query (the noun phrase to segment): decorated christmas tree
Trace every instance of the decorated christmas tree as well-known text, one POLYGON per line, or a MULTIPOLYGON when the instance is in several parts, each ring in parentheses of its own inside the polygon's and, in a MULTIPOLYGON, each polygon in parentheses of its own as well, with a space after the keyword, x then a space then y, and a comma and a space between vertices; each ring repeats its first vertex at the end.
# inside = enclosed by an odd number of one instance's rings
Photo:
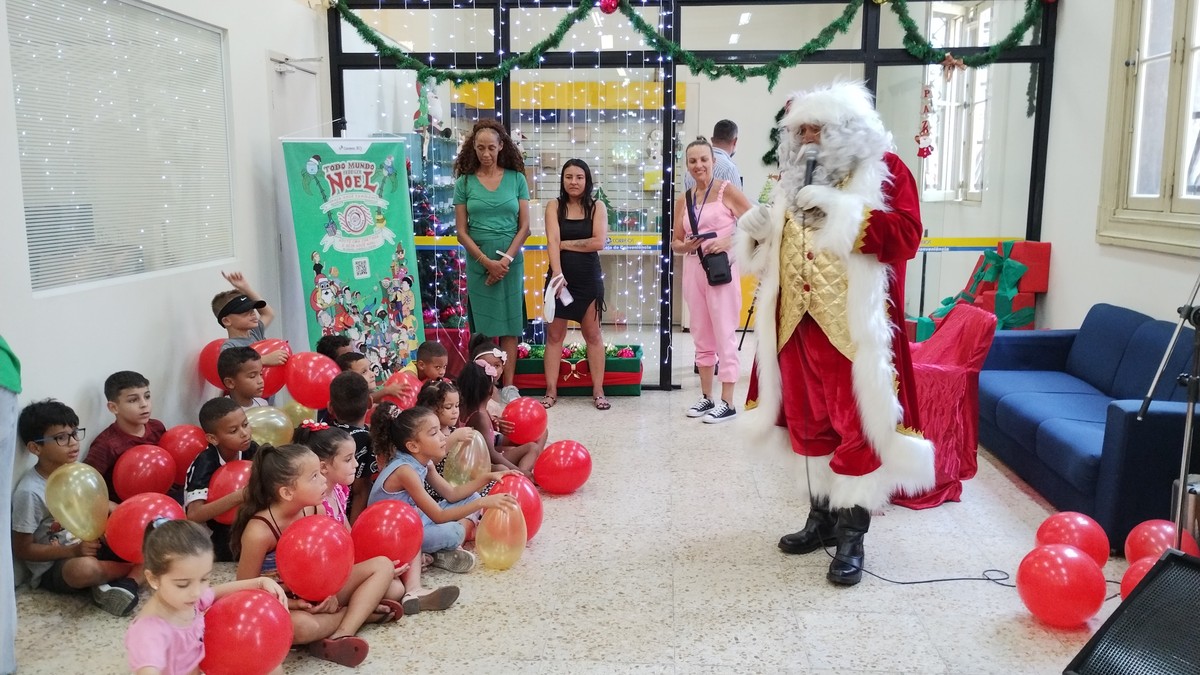
POLYGON ((457 247, 441 250, 420 250, 417 254, 420 269, 422 305, 424 309, 423 322, 428 327, 463 328, 466 324, 465 298, 466 294, 465 260, 457 247))
POLYGON ((447 234, 447 229, 452 229, 453 223, 443 224, 434 209, 428 188, 424 182, 414 182, 410 191, 413 215, 414 232, 416 236, 435 236, 447 234))

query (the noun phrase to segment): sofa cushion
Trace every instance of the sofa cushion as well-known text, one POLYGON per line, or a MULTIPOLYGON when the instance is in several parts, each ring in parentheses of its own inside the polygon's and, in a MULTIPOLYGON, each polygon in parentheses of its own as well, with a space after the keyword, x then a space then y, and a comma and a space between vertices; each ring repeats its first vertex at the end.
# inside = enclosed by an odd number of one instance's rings
MULTIPOLYGON (((1134 333, 1116 372, 1112 392, 1114 399, 1140 399, 1144 397, 1157 370, 1176 325, 1165 321, 1152 321, 1139 326, 1134 333)), ((1186 400, 1186 389, 1177 385, 1177 376, 1187 370, 1193 346, 1194 331, 1186 327, 1181 333, 1153 396, 1154 400, 1186 400)))
POLYGON ((1097 484, 1106 422, 1056 418, 1044 421, 1038 429, 1036 437, 1036 456, 1055 473, 1085 495, 1094 495, 1097 484))
POLYGON ((1103 395, 1103 392, 1075 377, 1059 371, 982 370, 979 377, 980 416, 989 421, 998 423, 997 410, 999 402, 1007 396, 1015 394, 1078 394, 1103 395))
POLYGON ((1097 304, 1089 310, 1067 356, 1066 372, 1083 380, 1102 392, 1111 394, 1117 370, 1125 354, 1131 339, 1138 327, 1153 320, 1145 315, 1128 309, 1105 304, 1097 304))
POLYGON ((996 411, 996 425, 1014 439, 1027 451, 1037 453, 1037 436, 1040 426, 1048 420, 1057 419, 1105 423, 1107 407, 1111 399, 1102 393, 1063 393, 1053 394, 1040 392, 1007 395, 999 401, 996 411))

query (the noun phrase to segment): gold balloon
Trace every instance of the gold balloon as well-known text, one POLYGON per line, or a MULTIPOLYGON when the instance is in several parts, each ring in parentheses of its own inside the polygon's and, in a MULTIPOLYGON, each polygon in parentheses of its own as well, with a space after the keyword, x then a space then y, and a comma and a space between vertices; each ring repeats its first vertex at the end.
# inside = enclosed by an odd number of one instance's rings
POLYGON ((316 410, 311 408, 306 407, 293 400, 286 403, 282 406, 282 409, 289 419, 293 428, 298 427, 305 420, 316 420, 317 414, 316 410))
POLYGON ((525 548, 527 539, 526 523, 521 509, 517 507, 486 508, 476 533, 476 551, 482 563, 490 569, 503 570, 511 568, 520 558, 525 548))
POLYGON ((490 470, 491 466, 490 457, 486 441, 478 431, 474 431, 471 440, 467 442, 457 442, 449 450, 446 457, 443 475, 449 484, 457 486, 469 483, 490 470))
POLYGON ((109 514, 108 489, 100 473, 90 465, 79 463, 70 463, 57 468, 46 481, 45 496, 46 504, 52 515, 64 528, 83 541, 96 541, 104 532, 109 514))
POLYGON ((246 415, 251 428, 252 439, 259 444, 270 444, 277 447, 291 442, 293 435, 293 427, 289 416, 283 411, 277 408, 268 406, 259 406, 247 410, 246 415))

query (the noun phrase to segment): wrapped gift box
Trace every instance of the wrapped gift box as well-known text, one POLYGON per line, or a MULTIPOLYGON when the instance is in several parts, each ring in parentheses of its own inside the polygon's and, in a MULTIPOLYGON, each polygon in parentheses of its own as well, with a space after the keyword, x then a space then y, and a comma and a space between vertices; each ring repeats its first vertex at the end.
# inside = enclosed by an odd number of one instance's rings
MULTIPOLYGON (((618 351, 627 346, 634 351, 634 358, 607 357, 605 361, 604 388, 607 396, 640 396, 642 375, 642 345, 617 345, 618 351)), ((560 370, 558 389, 558 396, 591 396, 593 382, 586 358, 573 360, 563 359, 560 370)), ((524 395, 539 396, 545 393, 544 361, 540 358, 517 359, 514 384, 524 395)))
POLYGON ((969 302, 971 302, 980 295, 986 292, 996 290, 998 283, 994 280, 984 280, 983 277, 987 275, 993 263, 986 260, 985 256, 981 255, 978 259, 969 277, 966 285, 960 295, 969 302))
POLYGON ((996 308, 997 296, 996 291, 989 291, 979 295, 974 304, 998 315, 997 329, 1022 330, 1032 330, 1034 326, 1035 295, 1031 292, 1018 292, 1011 302, 1011 311, 1007 312, 1002 316, 998 313, 996 308))
MULTIPOLYGON (((1043 293, 1048 292, 1050 258, 1051 252, 1051 242, 1044 242, 1017 241, 1011 243, 1011 249, 1009 257, 1024 264, 1028 268, 1018 281, 1017 290, 1022 293, 1043 293)), ((998 252, 1004 254, 1003 243, 998 246, 998 252)))

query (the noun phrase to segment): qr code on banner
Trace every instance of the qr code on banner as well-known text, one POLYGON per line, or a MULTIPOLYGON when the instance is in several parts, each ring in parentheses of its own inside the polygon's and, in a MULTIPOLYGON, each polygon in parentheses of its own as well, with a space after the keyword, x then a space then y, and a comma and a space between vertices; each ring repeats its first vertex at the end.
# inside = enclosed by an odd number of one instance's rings
POLYGON ((370 270, 369 259, 365 257, 352 259, 353 271, 353 277, 357 280, 365 279, 370 277, 370 270))

